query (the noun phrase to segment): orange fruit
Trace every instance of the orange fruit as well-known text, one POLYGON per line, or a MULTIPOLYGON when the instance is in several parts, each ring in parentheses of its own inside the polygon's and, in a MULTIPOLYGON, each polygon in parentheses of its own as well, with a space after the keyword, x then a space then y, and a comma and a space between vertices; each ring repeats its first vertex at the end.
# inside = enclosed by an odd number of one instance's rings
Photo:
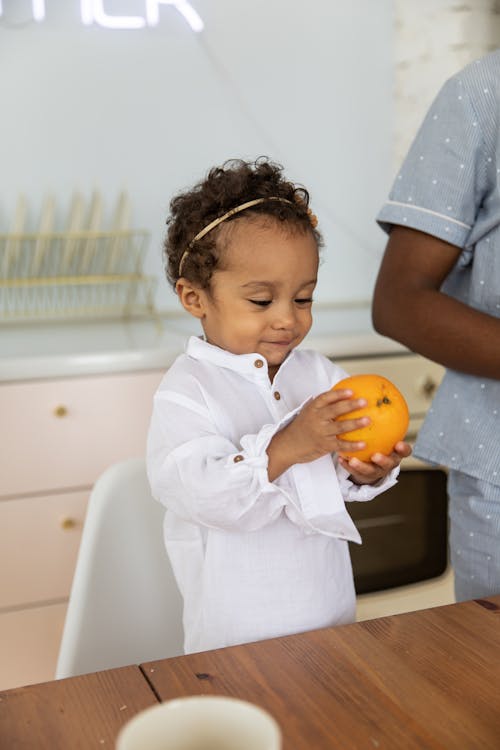
POLYGON ((367 416, 371 419, 370 425, 342 434, 341 439, 353 441, 362 441, 366 443, 366 447, 360 450, 345 452, 338 451, 340 455, 346 458, 356 457, 363 461, 369 461, 374 452, 388 455, 392 452, 396 443, 405 437, 409 422, 409 412, 407 404, 403 396, 393 383, 384 377, 376 374, 362 374, 348 377, 340 381, 334 386, 333 390, 349 389, 353 391, 353 399, 364 398, 367 402, 367 406, 353 411, 345 415, 338 417, 336 421, 342 421, 367 416))

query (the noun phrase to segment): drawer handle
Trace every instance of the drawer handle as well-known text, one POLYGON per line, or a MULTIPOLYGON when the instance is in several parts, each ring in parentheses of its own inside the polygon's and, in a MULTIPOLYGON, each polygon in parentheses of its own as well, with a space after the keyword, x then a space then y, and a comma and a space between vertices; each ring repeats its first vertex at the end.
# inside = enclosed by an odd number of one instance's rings
POLYGON ((75 519, 71 517, 63 517, 60 521, 60 525, 63 530, 71 530, 77 527, 79 522, 75 519))
POLYGON ((429 399, 433 396, 437 388, 438 384, 431 376, 427 376, 423 382, 421 386, 421 390, 424 396, 429 399))
POLYGON ((61 418, 65 417, 68 413, 68 410, 66 406, 62 405, 59 405, 55 407, 53 412, 54 414, 57 418, 61 418))

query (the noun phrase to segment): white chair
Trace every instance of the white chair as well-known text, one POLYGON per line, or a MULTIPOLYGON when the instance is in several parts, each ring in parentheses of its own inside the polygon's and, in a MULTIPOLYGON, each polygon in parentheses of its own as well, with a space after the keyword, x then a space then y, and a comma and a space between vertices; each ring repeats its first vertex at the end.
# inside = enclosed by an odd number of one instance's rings
POLYGON ((143 457, 115 464, 107 469, 95 484, 89 502, 68 607, 56 672, 56 679, 183 654, 182 602, 163 543, 162 533, 164 510, 151 496, 143 457))

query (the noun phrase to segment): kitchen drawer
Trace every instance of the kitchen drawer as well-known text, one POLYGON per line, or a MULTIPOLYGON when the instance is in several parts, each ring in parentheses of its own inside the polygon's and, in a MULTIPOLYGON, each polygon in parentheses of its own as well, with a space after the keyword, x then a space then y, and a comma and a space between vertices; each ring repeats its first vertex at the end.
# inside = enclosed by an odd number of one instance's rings
POLYGON ((88 497, 88 492, 71 493, 0 501, 0 610, 68 597, 77 556, 88 497))
POLYGON ((97 478, 110 464, 128 457, 143 454, 152 407, 153 396, 164 371, 141 372, 103 376, 5 384, 0 387, 0 495, 18 495, 92 485, 97 478))
POLYGON ((0 690, 41 682, 49 681, 54 679, 59 648, 67 605, 62 603, 48 606, 0 614, 0 690))
POLYGON ((334 360, 351 375, 357 374, 372 373, 381 375, 392 381, 403 394, 407 402, 412 417, 423 417, 428 409, 437 388, 446 370, 442 366, 417 355, 401 355, 364 358, 340 359, 334 360))

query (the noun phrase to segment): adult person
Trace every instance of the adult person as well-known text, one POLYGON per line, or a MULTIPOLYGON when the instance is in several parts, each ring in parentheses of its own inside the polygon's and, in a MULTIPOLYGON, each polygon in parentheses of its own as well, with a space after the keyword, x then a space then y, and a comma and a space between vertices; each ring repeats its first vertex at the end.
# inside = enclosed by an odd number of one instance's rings
POLYGON ((419 434, 414 454, 422 459, 448 467, 451 563, 454 569, 457 601, 500 593, 500 49, 468 65, 444 84, 424 119, 377 221, 390 234, 376 283, 373 301, 373 321, 376 331, 445 366, 447 371, 419 434))

